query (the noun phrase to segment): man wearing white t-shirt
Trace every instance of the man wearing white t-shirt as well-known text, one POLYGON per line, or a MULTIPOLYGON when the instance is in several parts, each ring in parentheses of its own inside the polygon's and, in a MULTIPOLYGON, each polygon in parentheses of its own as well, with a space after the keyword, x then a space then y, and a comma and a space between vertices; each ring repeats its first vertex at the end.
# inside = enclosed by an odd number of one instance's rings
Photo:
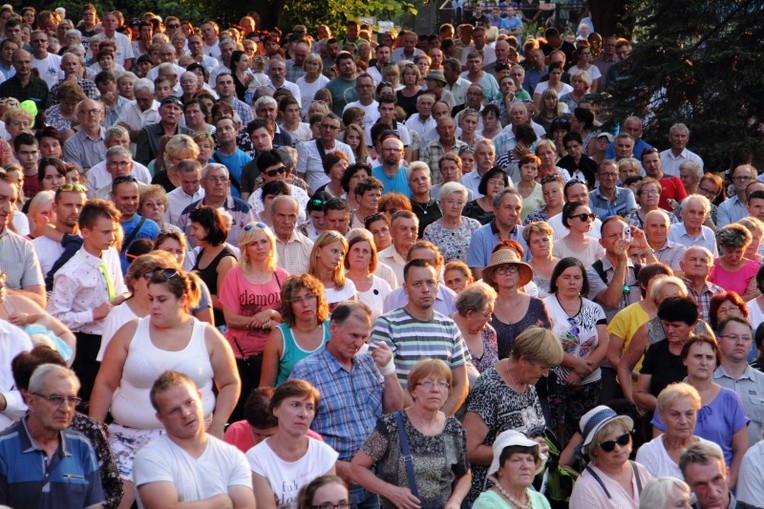
POLYGON ((352 107, 360 108, 364 111, 363 128, 370 128, 379 118, 379 104, 374 98, 374 79, 368 74, 365 73, 358 76, 356 80, 356 89, 359 99, 349 103, 344 107, 343 112, 352 107))
POLYGON ((145 509, 163 508, 185 502, 207 503, 203 507, 230 507, 255 509, 256 505, 249 468, 242 452, 206 432, 201 394, 192 378, 179 372, 166 371, 154 382, 150 394, 152 406, 156 409, 156 417, 163 425, 166 434, 155 439, 139 450, 134 461, 133 478, 137 491, 139 506, 145 509))
POLYGON ((46 82, 49 89, 58 83, 63 77, 63 71, 61 71, 61 57, 48 52, 48 47, 49 43, 47 34, 41 30, 36 30, 31 35, 31 44, 33 48, 32 55, 32 64, 33 68, 38 70, 39 78, 46 82))
POLYGON ((113 41, 116 45, 116 51, 114 59, 117 64, 123 66, 126 70, 130 70, 133 63, 134 55, 130 39, 122 33, 116 32, 120 25, 118 15, 120 11, 113 11, 104 15, 102 22, 103 32, 107 40, 113 41))

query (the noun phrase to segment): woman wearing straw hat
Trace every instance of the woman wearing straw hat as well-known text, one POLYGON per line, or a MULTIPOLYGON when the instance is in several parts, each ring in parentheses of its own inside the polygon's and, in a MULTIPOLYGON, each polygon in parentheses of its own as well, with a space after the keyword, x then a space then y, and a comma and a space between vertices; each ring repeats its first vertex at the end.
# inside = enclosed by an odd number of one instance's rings
POLYGON ((489 264, 485 267, 482 273, 483 280, 497 291, 497 298, 491 323, 497 333, 498 341, 498 353, 500 359, 507 358, 512 350, 517 336, 528 327, 537 326, 550 327, 550 320, 546 308, 541 300, 525 293, 520 290, 531 281, 533 274, 531 267, 523 261, 517 253, 510 249, 500 249, 492 254, 489 264))
POLYGON ((551 508, 548 500, 540 493, 530 488, 536 474, 542 470, 546 459, 541 457, 539 443, 514 430, 508 430, 501 433, 496 439, 492 447, 493 451, 493 460, 487 474, 492 477, 495 483, 493 487, 480 495, 473 505, 473 509, 544 509, 551 508))
POLYGON ((632 441, 633 421, 630 417, 616 414, 614 410, 602 405, 594 408, 585 414, 580 421, 580 431, 584 437, 583 452, 591 461, 575 484, 569 503, 570 509, 612 509, 638 509, 641 490, 654 476, 643 466, 628 459, 632 449, 632 441))

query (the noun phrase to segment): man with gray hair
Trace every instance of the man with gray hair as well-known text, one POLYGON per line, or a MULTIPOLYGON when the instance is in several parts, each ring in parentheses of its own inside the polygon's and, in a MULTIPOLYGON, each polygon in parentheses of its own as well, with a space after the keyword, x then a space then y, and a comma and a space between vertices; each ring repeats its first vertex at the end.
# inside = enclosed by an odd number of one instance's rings
POLYGON ((708 199, 701 195, 693 194, 684 199, 681 204, 680 212, 681 222, 672 225, 670 229, 668 239, 674 242, 687 246, 701 246, 706 248, 711 252, 714 257, 718 257, 718 249, 714 232, 712 229, 704 224, 711 209, 711 205, 708 199))
MULTIPOLYGON (((136 81, 134 88, 135 99, 124 106, 117 121, 117 125, 121 125, 127 129, 132 142, 137 141, 141 131, 146 126, 159 122, 161 118, 159 112, 160 103, 155 100, 155 90, 154 83, 148 79, 143 78, 136 81)), ((134 145, 131 149, 135 151, 134 145)))
POLYGON ((710 302, 713 297, 723 292, 725 290, 707 280, 712 269, 714 261, 714 257, 708 249, 702 246, 691 245, 686 250, 682 259, 679 264, 681 273, 688 290, 690 296, 694 299, 698 306, 699 318, 706 322, 710 322, 710 302))
POLYGON ((228 233, 227 242, 234 245, 238 245, 240 235, 246 225, 256 219, 247 203, 230 195, 231 180, 228 170, 223 164, 209 163, 202 169, 202 186, 204 190, 204 197, 198 201, 191 204, 182 212, 177 224, 185 233, 191 247, 195 247, 194 237, 190 235, 191 223, 189 216, 191 211, 202 206, 207 206, 227 212, 233 219, 228 233))
POLYGON ((272 127, 274 132, 272 142, 275 147, 286 146, 292 146, 293 142, 291 135, 282 129, 276 121, 278 116, 278 103, 272 96, 262 96, 257 99, 254 104, 255 115, 260 119, 265 120, 272 127))
POLYGON ((85 173, 93 166, 104 160, 106 152, 104 141, 105 131, 103 127, 104 115, 104 107, 101 102, 90 99, 86 99, 79 102, 76 108, 76 117, 80 127, 79 131, 64 142, 64 157, 66 161, 74 164, 85 173))
POLYGON ((647 213, 643 227, 644 231, 644 245, 640 245, 638 240, 641 236, 633 240, 631 245, 642 247, 646 253, 646 260, 648 264, 661 262, 672 268, 675 272, 681 271, 680 263, 684 257, 684 253, 687 248, 681 244, 668 240, 668 234, 671 223, 670 218, 667 212, 660 208, 647 213))
POLYGON ((280 57, 272 57, 269 63, 268 74, 271 82, 270 87, 274 92, 282 88, 288 90, 297 101, 301 108, 302 107, 301 98, 301 92, 299 87, 294 83, 286 80, 286 72, 287 74, 286 61, 280 57))
POLYGON ((292 274, 298 274, 306 272, 310 255, 314 244, 311 240, 296 229, 298 221, 299 206, 297 200, 287 195, 280 195, 275 198, 271 205, 271 215, 273 222, 273 231, 276 237, 276 245, 279 265, 292 274))
POLYGON ((697 500, 694 506, 697 509, 734 509, 738 506, 734 496, 730 491, 730 481, 734 487, 735 479, 729 479, 730 473, 729 469, 725 464, 724 458, 720 449, 710 444, 701 442, 690 445, 680 456, 679 465, 685 481, 690 487, 697 500))
MULTIPOLYGON (((124 177, 129 176, 136 177, 133 174, 135 163, 129 149, 120 144, 115 144, 108 149, 106 153, 106 158, 104 162, 104 166, 109 176, 108 184, 94 190, 89 190, 90 198, 97 198, 107 200, 111 200, 112 186, 113 180, 119 177, 124 177)), ((138 186, 139 191, 149 185, 135 179, 138 186)))
POLYGON ((42 364, 36 368, 30 379, 28 390, 24 393, 30 412, 0 435, 0 486, 0 503, 12 507, 50 507, 65 508, 102 507, 105 501, 96 455, 90 441, 80 433, 69 429, 76 407, 82 400, 77 396, 81 384, 72 370, 52 364, 42 364))
MULTIPOLYGON (((108 169, 106 159, 93 166, 86 174, 88 184, 88 188, 91 194, 105 186, 110 185, 113 178, 108 169)), ((122 146, 130 151, 130 138, 127 129, 121 125, 114 125, 105 130, 104 141, 108 154, 108 149, 117 146, 122 146)), ((132 174, 138 181, 148 185, 151 181, 151 175, 147 167, 140 163, 133 161, 132 174)))
POLYGON ((60 66, 64 76, 59 82, 51 87, 50 92, 50 104, 53 105, 58 103, 57 95, 60 84, 66 80, 76 80, 88 98, 96 100, 99 98, 100 94, 94 82, 85 74, 84 61, 80 56, 72 52, 66 52, 61 58, 60 66))
POLYGON ((668 176, 680 177, 680 167, 684 162, 693 161, 699 164, 702 170, 704 163, 700 156, 686 148, 689 140, 690 132, 687 126, 682 123, 676 123, 670 127, 668 138, 670 143, 670 148, 660 152, 660 157, 663 173, 668 176))
POLYGON ((203 199, 205 195, 204 189, 201 186, 202 165, 195 159, 184 159, 179 162, 176 167, 180 184, 177 188, 167 194, 169 204, 165 216, 165 220, 171 224, 176 225, 182 213, 186 208, 193 203, 203 199))

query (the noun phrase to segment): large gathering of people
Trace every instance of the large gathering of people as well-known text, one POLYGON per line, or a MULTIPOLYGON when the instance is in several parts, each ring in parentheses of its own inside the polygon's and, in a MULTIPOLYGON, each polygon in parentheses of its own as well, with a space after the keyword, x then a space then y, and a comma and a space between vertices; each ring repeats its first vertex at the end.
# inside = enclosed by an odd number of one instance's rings
POLYGON ((263 30, 254 14, 226 28, 206 19, 198 26, 170 12, 130 19, 85 3, 80 12, 0 6, 0 505, 15 508, 473 509, 764 509, 764 181, 749 149, 735 149, 728 168, 707 168, 681 118, 666 132, 650 132, 644 114, 612 119, 598 100, 625 71, 634 41, 596 31, 587 15, 572 33, 559 30, 532 0, 471 7, 462 24, 444 23, 435 34, 378 30, 352 19, 335 35, 328 26, 263 30), (541 17, 547 21, 543 35, 527 33, 522 26, 541 17))

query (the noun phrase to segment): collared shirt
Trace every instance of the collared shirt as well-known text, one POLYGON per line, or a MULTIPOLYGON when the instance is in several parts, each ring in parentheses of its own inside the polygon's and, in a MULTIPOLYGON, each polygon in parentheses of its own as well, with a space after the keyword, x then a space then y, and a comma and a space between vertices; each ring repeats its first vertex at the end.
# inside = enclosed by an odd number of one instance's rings
POLYGON ((45 110, 48 106, 49 91, 47 83, 39 78, 31 77, 29 83, 24 87, 16 75, 10 78, 0 84, 0 97, 13 97, 22 102, 28 99, 34 101, 37 106, 38 110, 45 110))
POLYGON ((396 250, 394 245, 390 245, 378 253, 378 259, 393 270, 399 284, 402 285, 404 281, 403 271, 406 261, 396 250))
POLYGON ((699 314, 700 319, 708 323, 710 320, 710 302, 711 298, 725 290, 714 283, 707 281, 700 291, 696 291, 692 281, 686 278, 683 278, 690 295, 695 301, 698 306, 699 314))
POLYGON ((418 113, 409 117, 404 124, 410 131, 416 131, 420 136, 420 141, 431 130, 437 128, 437 121, 432 116, 428 116, 426 120, 422 121, 421 115, 418 113))
MULTIPOLYGON (((329 178, 323 170, 323 165, 322 158, 317 147, 319 140, 312 140, 298 145, 298 160, 296 168, 296 173, 304 177, 310 189, 314 190, 329 182, 329 178)), ((325 149, 325 155, 332 151, 340 151, 348 157, 349 164, 356 163, 353 151, 347 144, 336 140, 333 148, 325 149)))
POLYGON ((746 205, 742 203, 737 195, 735 195, 725 200, 718 206, 717 213, 717 228, 721 228, 729 224, 736 222, 749 215, 746 205))
POLYGON ((288 90, 293 96, 297 101, 299 106, 302 107, 301 96, 301 92, 299 87, 292 81, 288 80, 284 80, 284 81, 278 88, 271 82, 270 88, 275 92, 277 89, 282 88, 288 90))
POLYGON ((79 131, 64 142, 64 157, 66 161, 74 164, 85 172, 98 163, 105 160, 106 156, 105 135, 105 129, 102 127, 95 138, 91 138, 84 129, 79 131))
POLYGON ((618 215, 625 216, 637 207, 636 201, 633 193, 629 188, 616 187, 615 196, 615 200, 612 201, 602 195, 599 187, 591 192, 589 199, 592 210, 599 218, 603 220, 610 216, 618 214, 618 215))
POLYGON ((13 289, 23 289, 35 286, 44 286, 44 281, 37 256, 31 243, 22 237, 11 231, 6 227, 0 234, 0 269, 7 274, 7 287, 13 289))
MULTIPOLYGON (((238 246, 240 234, 248 223, 255 221, 255 217, 247 203, 239 199, 229 195, 223 205, 219 210, 226 212, 232 217, 232 221, 227 238, 227 242, 235 246, 238 246)), ((184 231, 191 247, 196 247, 195 241, 190 234, 191 223, 189 216, 191 210, 206 205, 203 199, 189 205, 181 214, 177 224, 180 229, 184 231)))
POLYGON ((454 97, 455 102, 455 106, 460 106, 466 103, 466 94, 471 82, 463 77, 459 76, 456 81, 452 84, 448 84, 444 87, 447 91, 451 92, 454 97))
POLYGON ((105 111, 104 116, 103 126, 107 129, 117 123, 123 109, 130 101, 124 97, 118 96, 117 101, 113 106, 109 107, 104 104, 105 111))
POLYGON ((204 199, 205 193, 204 189, 200 186, 198 190, 192 195, 187 195, 181 186, 168 193, 167 196, 169 204, 165 216, 165 221, 176 226, 183 211, 191 204, 204 199))
POLYGON ((124 66, 126 60, 134 58, 133 48, 130 39, 122 33, 115 32, 111 38, 106 37, 107 40, 113 41, 116 45, 116 51, 114 59, 118 65, 124 66))
MULTIPOLYGON (((165 131, 160 118, 159 122, 147 125, 140 130, 140 134, 137 143, 137 149, 134 159, 145 165, 149 165, 151 161, 155 159, 159 151, 162 139, 165 135, 165 131)), ((190 129, 177 124, 174 134, 184 134, 192 136, 195 133, 190 129)), ((105 154, 102 159, 105 159, 105 154)))
MULTIPOLYGON (((87 78, 78 78, 77 82, 80 86, 87 97, 91 99, 96 100, 100 98, 100 94, 94 82, 87 78)), ((59 82, 51 87, 49 95, 49 104, 52 105, 58 104, 57 94, 59 86, 66 80, 62 78, 59 82)))
POLYGON ((350 461, 361 447, 383 413, 384 380, 371 356, 367 353, 356 355, 353 359, 350 371, 345 369, 326 347, 316 353, 298 362, 291 373, 290 378, 306 380, 315 386, 321 394, 321 404, 317 409, 311 428, 322 436, 323 440, 339 454, 339 460, 350 461))
POLYGON ((708 227, 702 224, 700 234, 693 238, 687 231, 684 222, 675 224, 670 227, 668 238, 670 240, 684 245, 688 247, 695 246, 699 246, 706 247, 712 253, 714 257, 718 257, 718 250, 714 232, 708 227))
MULTIPOLYGON (((490 261, 493 248, 502 240, 499 236, 499 233, 494 220, 489 223, 478 228, 474 233, 470 242, 467 264, 470 267, 484 268, 490 261)), ((508 238, 517 241, 523 247, 525 254, 525 259, 527 260, 530 252, 522 234, 524 228, 518 223, 513 230, 509 234, 508 238)))
POLYGON ((160 105, 158 101, 153 101, 152 106, 142 112, 134 99, 127 103, 122 109, 117 122, 125 124, 133 131, 139 131, 144 127, 157 123, 161 120, 158 110, 160 105))
POLYGON ((764 499, 764 462, 764 440, 761 440, 747 450, 744 456, 740 467, 737 486, 737 509, 755 509, 761 506, 764 499))
POLYGON ((695 153, 685 148, 678 156, 674 156, 672 150, 668 149, 660 152, 661 164, 661 168, 664 175, 680 177, 680 173, 679 169, 680 165, 687 161, 694 161, 700 164, 702 170, 704 165, 703 160, 695 153))
MULTIPOLYGON (((446 316, 450 316, 457 311, 456 306, 456 299, 457 295, 442 283, 438 285, 438 290, 433 307, 434 310, 446 316)), ((409 301, 408 296, 402 288, 398 288, 394 290, 385 298, 383 311, 387 312, 407 305, 409 301)))
POLYGON ((110 299, 106 280, 100 268, 102 262, 105 264, 114 285, 115 294, 119 295, 127 291, 123 278, 118 252, 113 247, 103 252, 101 258, 88 253, 83 246, 55 275, 53 289, 48 301, 47 310, 51 315, 59 319, 74 332, 101 335, 104 319, 97 320, 93 318, 93 310, 110 299))
POLYGON ((13 507, 28 507, 66 509, 95 507, 104 503, 105 499, 101 484, 98 465, 93 448, 88 439, 81 433, 67 429, 59 432, 60 444, 52 456, 48 457, 46 452, 31 438, 26 417, 1 434, 0 436, 0 503, 13 507))
MULTIPOLYGON (((294 59, 290 59, 286 61, 286 75, 285 77, 287 81, 294 83, 300 78, 306 75, 306 72, 303 67, 296 65, 294 59)), ((300 99, 299 95, 295 97, 299 102, 300 99)))
POLYGON ((661 262, 671 267, 675 271, 681 271, 679 263, 683 258, 687 248, 683 245, 669 240, 666 240, 661 248, 655 250, 655 257, 661 262))
POLYGON ((747 366, 742 375, 736 379, 725 370, 723 366, 718 366, 714 372, 714 380, 720 385, 735 391, 739 395, 746 413, 750 420, 748 427, 749 446, 756 444, 761 438, 762 429, 764 425, 764 373, 747 366))
POLYGON ((422 50, 418 48, 414 48, 412 55, 406 55, 404 46, 403 47, 395 48, 391 54, 391 62, 396 64, 402 60, 412 60, 419 55, 424 54, 422 50))
MULTIPOLYGON (((113 178, 106 168, 106 159, 90 168, 86 174, 87 181, 87 185, 90 197, 98 190, 112 183, 113 178)), ((133 161, 133 166, 130 174, 140 182, 146 184, 150 184, 152 179, 151 174, 146 166, 136 161, 133 161)))
POLYGON ((0 431, 4 430, 15 421, 23 416, 27 409, 26 405, 16 385, 10 368, 12 359, 22 352, 29 351, 34 347, 27 333, 18 327, 5 320, 0 320, 0 357, 5 364, 4 369, 0 370, 0 392, 6 400, 7 405, 0 415, 0 431))
POLYGON ((475 199, 485 196, 477 190, 482 179, 482 177, 477 169, 463 175, 460 182, 465 187, 472 192, 475 199))
MULTIPOLYGON (((299 207, 298 220, 298 224, 302 224, 307 220, 305 212, 310 198, 306 192, 299 187, 292 184, 287 184, 291 191, 291 196, 298 201, 299 207)), ((248 204, 255 215, 259 215, 264 210, 264 206, 262 198, 262 187, 258 187, 250 196, 248 200, 248 204)))
POLYGON ((452 369, 463 366, 472 358, 458 328, 451 318, 435 311, 430 321, 421 321, 415 318, 404 308, 399 308, 382 315, 375 322, 371 336, 371 341, 386 341, 393 351, 397 376, 405 391, 407 384, 407 376, 415 364, 423 358, 433 358, 443 360, 452 369))
MULTIPOLYGON (((231 97, 228 103, 232 108, 239 116, 242 122, 242 125, 245 126, 254 119, 254 114, 251 107, 249 105, 235 97, 231 97)), ((295 98, 299 101, 299 97, 295 98)))
MULTIPOLYGON (((439 167, 439 162, 448 151, 457 155, 461 148, 468 145, 457 138, 452 146, 447 152, 438 138, 425 146, 420 160, 428 164, 430 169, 432 185, 436 185, 442 183, 442 176, 439 167)), ((417 115, 410 118, 419 117, 417 115)), ((473 171, 472 173, 477 173, 473 171)))
POLYGON ((278 258, 278 265, 286 270, 291 274, 300 274, 307 271, 309 257, 314 243, 307 237, 295 229, 287 242, 283 242, 277 237, 276 245, 278 258))

